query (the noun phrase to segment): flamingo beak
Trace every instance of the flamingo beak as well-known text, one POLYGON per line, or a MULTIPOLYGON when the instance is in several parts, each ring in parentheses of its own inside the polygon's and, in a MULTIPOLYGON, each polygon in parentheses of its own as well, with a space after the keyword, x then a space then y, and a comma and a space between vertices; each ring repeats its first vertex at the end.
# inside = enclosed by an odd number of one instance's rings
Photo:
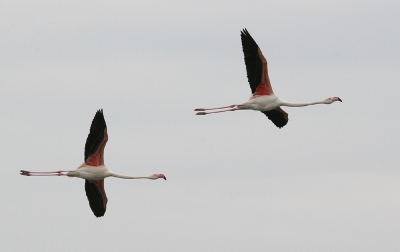
POLYGON ((338 96, 337 100, 338 98, 338 101, 342 102, 342 101, 338 96))
POLYGON ((157 174, 155 175, 159 178, 163 178, 165 181, 166 179, 165 175, 161 174, 157 174))

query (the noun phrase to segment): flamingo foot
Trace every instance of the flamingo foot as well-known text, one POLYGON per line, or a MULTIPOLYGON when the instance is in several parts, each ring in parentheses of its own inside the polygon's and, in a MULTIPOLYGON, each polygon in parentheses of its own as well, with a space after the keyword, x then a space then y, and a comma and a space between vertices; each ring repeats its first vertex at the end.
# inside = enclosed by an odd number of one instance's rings
POLYGON ((30 173, 29 172, 24 170, 20 170, 20 173, 21 175, 30 176, 30 173))
POLYGON ((238 105, 233 104, 233 105, 226 106, 222 107, 208 108, 198 108, 193 111, 201 111, 212 110, 216 110, 230 108, 234 108, 238 106, 238 105))
POLYGON ((22 170, 20 170, 20 175, 29 176, 65 176, 67 175, 63 173, 67 173, 69 171, 59 171, 41 172, 34 172, 22 170))

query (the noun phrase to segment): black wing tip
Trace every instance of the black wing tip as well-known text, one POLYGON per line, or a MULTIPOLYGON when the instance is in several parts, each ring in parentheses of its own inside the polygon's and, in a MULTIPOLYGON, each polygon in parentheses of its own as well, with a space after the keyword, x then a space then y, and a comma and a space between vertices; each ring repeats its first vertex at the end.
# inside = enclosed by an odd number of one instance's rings
POLYGON ((241 31, 242 34, 248 34, 248 32, 247 28, 243 28, 241 31))
POLYGON ((279 124, 274 124, 280 129, 282 129, 287 123, 286 121, 286 123, 278 125, 279 124))
POLYGON ((91 130, 94 125, 99 125, 106 126, 103 110, 104 109, 99 109, 98 111, 97 109, 95 116, 93 118, 91 126, 91 130))
POLYGON ((287 121, 283 123, 277 123, 273 122, 277 128, 278 127, 280 129, 282 129, 287 123, 287 121))
POLYGON ((280 129, 283 127, 287 124, 289 119, 284 117, 284 115, 278 111, 274 109, 275 110, 265 111, 260 111, 267 116, 269 120, 271 120, 274 124, 274 125, 280 129))
POLYGON ((97 214, 93 212, 97 219, 98 218, 103 217, 105 213, 105 211, 102 213, 97 213, 97 214))
POLYGON ((282 119, 284 120, 280 121, 280 123, 277 122, 276 124, 274 121, 274 123, 277 127, 281 129, 282 128, 287 125, 289 119, 282 119))
POLYGON ((244 48, 246 43, 246 46, 254 49, 258 49, 258 45, 257 44, 250 34, 246 28, 241 31, 242 46, 243 46, 244 48))
POLYGON ((102 121, 106 121, 104 120, 104 116, 103 109, 99 109, 97 110, 92 122, 96 120, 96 118, 100 117, 102 120, 102 121))
POLYGON ((97 110, 93 120, 97 117, 102 117, 104 120, 104 115, 102 107, 101 109, 99 109, 97 110))
POLYGON ((242 31, 241 29, 241 36, 244 37, 251 37, 251 36, 247 29, 245 27, 242 31))

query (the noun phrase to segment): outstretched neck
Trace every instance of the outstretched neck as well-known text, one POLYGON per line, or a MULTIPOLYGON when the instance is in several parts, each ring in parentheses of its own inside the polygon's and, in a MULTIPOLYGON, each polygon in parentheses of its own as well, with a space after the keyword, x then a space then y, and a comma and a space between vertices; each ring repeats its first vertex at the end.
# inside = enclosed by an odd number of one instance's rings
POLYGON ((281 106, 296 107, 300 107, 312 105, 319 104, 325 104, 325 101, 310 102, 306 103, 290 103, 292 102, 281 101, 281 106))
POLYGON ((150 176, 129 176, 118 174, 111 172, 109 174, 110 177, 115 177, 125 179, 151 179, 150 176))

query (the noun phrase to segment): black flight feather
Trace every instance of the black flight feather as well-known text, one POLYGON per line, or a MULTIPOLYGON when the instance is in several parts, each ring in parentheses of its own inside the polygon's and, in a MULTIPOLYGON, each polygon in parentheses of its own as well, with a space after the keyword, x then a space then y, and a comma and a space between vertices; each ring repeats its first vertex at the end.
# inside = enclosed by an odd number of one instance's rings
POLYGON ((96 112, 90 128, 90 132, 87 138, 85 146, 85 157, 84 161, 87 162, 89 158, 90 157, 95 153, 102 141, 104 137, 104 130, 106 127, 106 123, 104 117, 102 108, 96 112))
POLYGON ((85 180, 85 187, 86 195, 88 199, 90 207, 96 217, 101 217, 105 214, 106 210, 105 206, 104 208, 104 203, 102 195, 95 183, 90 182, 89 180, 85 180))
POLYGON ((288 120, 283 114, 275 109, 268 111, 260 111, 268 117, 268 119, 272 121, 277 127, 281 128, 287 124, 288 120))
POLYGON ((257 88, 261 82, 262 76, 263 67, 262 65, 262 61, 259 55, 258 50, 259 48, 257 44, 245 28, 241 33, 241 38, 244 56, 245 63, 247 72, 247 77, 253 94, 255 93, 257 88))

